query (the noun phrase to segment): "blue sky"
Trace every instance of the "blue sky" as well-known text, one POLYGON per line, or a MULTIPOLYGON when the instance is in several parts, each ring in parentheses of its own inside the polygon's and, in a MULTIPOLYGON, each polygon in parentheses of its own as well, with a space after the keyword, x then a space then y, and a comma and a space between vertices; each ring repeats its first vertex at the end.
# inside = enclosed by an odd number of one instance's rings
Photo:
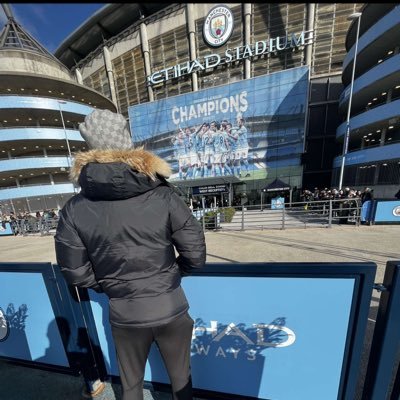
MULTIPOLYGON (((65 38, 84 22, 84 21, 107 3, 88 3, 84 4, 72 3, 9 3, 15 18, 22 27, 51 52, 53 53, 65 38)), ((3 10, 0 5, 0 31, 5 26, 6 18, 3 10)))

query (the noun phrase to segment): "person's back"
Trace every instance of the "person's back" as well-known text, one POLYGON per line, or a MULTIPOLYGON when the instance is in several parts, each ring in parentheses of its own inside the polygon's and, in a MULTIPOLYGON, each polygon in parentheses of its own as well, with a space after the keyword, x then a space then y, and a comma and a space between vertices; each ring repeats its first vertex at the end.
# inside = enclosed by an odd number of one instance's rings
MULTIPOLYGON (((55 239, 57 261, 68 283, 104 292, 109 297, 110 311, 109 316, 117 352, 124 399, 141 399, 145 363, 153 339, 158 343, 170 376, 174 394, 184 389, 184 399, 191 399, 190 358, 190 345, 193 322, 187 312, 189 306, 180 284, 181 276, 205 264, 205 240, 201 227, 184 202, 173 190, 165 179, 171 172, 167 163, 151 153, 140 149, 131 149, 130 136, 118 147, 118 142, 112 134, 108 140, 100 127, 106 123, 95 124, 97 118, 114 118, 116 114, 97 110, 84 119, 88 132, 80 126, 81 133, 93 150, 76 155, 71 175, 75 181, 79 180, 81 192, 69 200, 59 214, 60 218, 55 239), (180 257, 174 256, 176 247, 180 257), (104 150, 104 143, 110 141, 104 150), (93 131, 95 126, 100 132, 93 131)), ((119 116, 115 123, 126 123, 123 116, 119 116)))

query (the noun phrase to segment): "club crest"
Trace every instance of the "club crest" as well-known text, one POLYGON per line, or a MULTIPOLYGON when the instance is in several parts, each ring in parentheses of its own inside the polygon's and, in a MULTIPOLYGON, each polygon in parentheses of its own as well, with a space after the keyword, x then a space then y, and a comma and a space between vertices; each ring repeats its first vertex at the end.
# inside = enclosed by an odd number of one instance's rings
POLYGON ((213 47, 218 47, 224 45, 230 37, 232 33, 233 29, 233 15, 231 11, 228 7, 222 6, 216 6, 209 12, 205 20, 203 28, 203 33, 204 39, 206 43, 213 47))

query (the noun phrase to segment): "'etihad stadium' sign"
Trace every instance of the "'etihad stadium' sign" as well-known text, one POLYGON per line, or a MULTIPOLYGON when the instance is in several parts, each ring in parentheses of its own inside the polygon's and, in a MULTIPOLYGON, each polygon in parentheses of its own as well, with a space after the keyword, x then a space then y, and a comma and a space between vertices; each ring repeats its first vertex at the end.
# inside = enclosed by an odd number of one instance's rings
POLYGON ((206 56, 201 59, 197 59, 160 70, 153 73, 147 77, 147 83, 149 86, 165 82, 171 79, 175 79, 193 72, 202 71, 214 68, 222 64, 226 64, 245 59, 265 55, 263 54, 273 53, 289 49, 292 49, 311 44, 312 40, 312 31, 303 31, 298 35, 294 34, 284 36, 280 36, 264 41, 257 41, 256 43, 225 50, 222 56, 218 54, 211 54, 206 56), (306 39, 306 33, 311 34, 306 39))

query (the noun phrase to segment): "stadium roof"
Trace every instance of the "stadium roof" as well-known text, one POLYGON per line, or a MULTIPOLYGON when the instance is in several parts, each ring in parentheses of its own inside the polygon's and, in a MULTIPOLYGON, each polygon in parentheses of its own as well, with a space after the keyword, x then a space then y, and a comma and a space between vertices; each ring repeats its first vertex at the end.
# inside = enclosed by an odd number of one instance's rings
POLYGON ((62 42, 56 50, 54 54, 57 58, 69 68, 73 67, 95 50, 106 41, 120 33, 130 26, 138 22, 141 18, 145 18, 171 5, 171 3, 132 3, 120 4, 112 3, 104 6, 84 22, 62 42))
POLYGON ((49 52, 36 40, 26 31, 22 27, 15 19, 8 4, 1 4, 7 17, 7 21, 0 33, 0 50, 21 50, 36 53, 50 58, 60 64, 59 60, 49 52))

